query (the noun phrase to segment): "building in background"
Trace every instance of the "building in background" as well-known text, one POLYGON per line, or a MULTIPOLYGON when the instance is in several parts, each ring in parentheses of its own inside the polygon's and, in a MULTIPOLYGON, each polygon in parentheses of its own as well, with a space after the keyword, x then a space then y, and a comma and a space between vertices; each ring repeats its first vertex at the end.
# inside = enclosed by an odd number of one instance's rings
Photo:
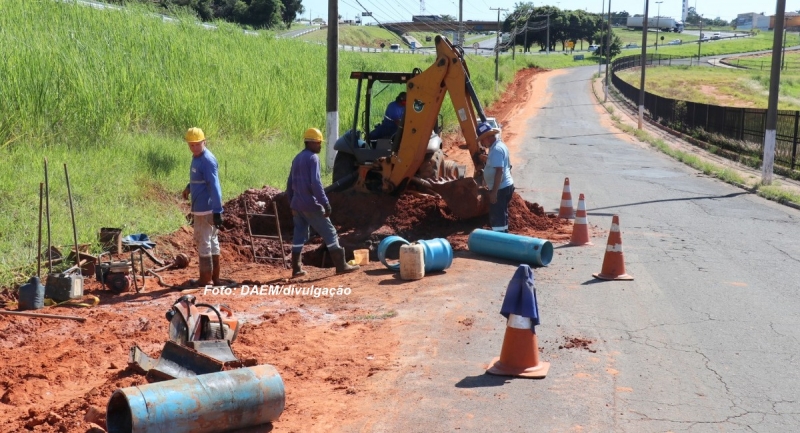
MULTIPOLYGON (((790 32, 800 31, 800 14, 792 12, 785 12, 785 29, 790 32)), ((775 19, 775 15, 769 17, 769 30, 774 29, 775 19)))
POLYGON ((771 27, 771 17, 758 13, 746 13, 744 14, 738 14, 734 23, 737 30, 752 30, 756 29, 761 30, 769 30, 771 27))
POLYGON ((690 0, 683 0, 682 13, 682 17, 681 21, 685 23, 688 15, 689 1, 690 0))

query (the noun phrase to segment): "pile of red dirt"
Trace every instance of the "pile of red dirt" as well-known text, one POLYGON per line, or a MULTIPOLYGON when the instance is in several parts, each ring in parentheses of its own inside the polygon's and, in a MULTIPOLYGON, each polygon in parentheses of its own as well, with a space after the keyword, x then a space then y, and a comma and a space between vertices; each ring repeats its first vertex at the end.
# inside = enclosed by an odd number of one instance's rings
MULTIPOLYGON (((375 252, 375 247, 385 237, 393 234, 401 236, 411 241, 422 239, 447 238, 455 250, 465 250, 467 236, 476 228, 490 228, 488 215, 465 220, 455 217, 442 199, 434 196, 415 193, 405 193, 398 196, 359 193, 353 190, 328 194, 333 211, 331 219, 337 229, 341 244, 348 250, 366 248, 375 252)), ((280 253, 289 256, 293 225, 290 208, 285 196, 281 191, 269 186, 259 190, 251 189, 225 204, 226 213, 225 230, 220 234, 221 242, 229 244, 242 255, 251 256, 249 234, 246 213, 273 213, 273 202, 276 203, 284 242, 282 247, 277 240, 255 239, 256 254, 260 256, 280 257, 280 253)), ((527 202, 515 193, 509 206, 509 229, 511 233, 553 240, 568 240, 570 222, 545 213, 539 204, 527 202)), ((275 236, 277 232, 274 218, 250 215, 250 230, 255 234, 275 236)), ((305 263, 322 266, 321 239, 317 236, 311 238, 306 250, 305 263)))

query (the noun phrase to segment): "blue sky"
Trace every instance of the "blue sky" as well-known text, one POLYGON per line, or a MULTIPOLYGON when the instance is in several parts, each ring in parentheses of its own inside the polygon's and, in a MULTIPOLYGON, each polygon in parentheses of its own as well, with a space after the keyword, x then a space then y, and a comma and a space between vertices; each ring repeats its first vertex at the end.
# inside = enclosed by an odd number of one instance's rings
MULTIPOLYGON (((339 13, 346 19, 352 19, 366 9, 380 22, 410 21, 411 16, 420 14, 420 1, 400 0, 339 0, 339 13)), ((769 15, 775 14, 776 1, 738 0, 689 0, 689 7, 695 7, 700 14, 711 18, 720 17, 726 20, 730 20, 740 13, 754 12, 769 15)), ((497 12, 489 8, 502 8, 513 9, 518 0, 463 0, 463 20, 489 20, 497 18, 497 12)), ((570 0, 552 1, 546 2, 533 2, 536 6, 549 4, 564 9, 582 9, 592 12, 599 12, 603 5, 603 0, 570 0)), ((458 18, 459 0, 423 0, 425 5, 425 14, 448 14, 458 18)), ((305 10, 304 17, 321 18, 327 20, 328 0, 302 0, 305 10)), ((644 10, 644 0, 612 0, 612 11, 626 11, 632 14, 642 14, 644 10)), ((682 7, 682 0, 664 0, 660 5, 661 16, 680 18, 682 7)), ((786 0, 786 12, 800 10, 800 0, 786 0)), ((650 15, 655 15, 659 5, 654 0, 650 0, 650 15)), ((375 20, 365 17, 365 22, 375 20)), ((606 0, 605 7, 609 7, 606 0)))

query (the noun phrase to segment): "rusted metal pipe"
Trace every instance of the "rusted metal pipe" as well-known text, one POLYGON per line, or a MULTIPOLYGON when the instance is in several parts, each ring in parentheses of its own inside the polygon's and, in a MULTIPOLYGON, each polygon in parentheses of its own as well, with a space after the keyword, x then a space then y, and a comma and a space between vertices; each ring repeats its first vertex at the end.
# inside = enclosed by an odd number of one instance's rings
POLYGON ((200 433, 226 431, 262 425, 277 420, 285 408, 285 393, 283 381, 274 366, 265 364, 252 367, 214 373, 119 389, 111 397, 108 403, 106 424, 108 433, 154 433, 159 432, 182 433, 200 433))

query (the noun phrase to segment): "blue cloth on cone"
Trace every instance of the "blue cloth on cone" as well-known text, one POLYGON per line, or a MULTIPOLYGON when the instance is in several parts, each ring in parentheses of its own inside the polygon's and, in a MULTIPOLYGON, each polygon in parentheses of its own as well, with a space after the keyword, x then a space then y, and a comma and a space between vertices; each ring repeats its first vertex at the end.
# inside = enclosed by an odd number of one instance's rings
POLYGON ((501 309, 500 314, 507 318, 512 314, 531 319, 531 330, 535 332, 535 326, 540 324, 537 301, 536 297, 533 271, 528 265, 524 264, 518 267, 508 286, 501 309))

